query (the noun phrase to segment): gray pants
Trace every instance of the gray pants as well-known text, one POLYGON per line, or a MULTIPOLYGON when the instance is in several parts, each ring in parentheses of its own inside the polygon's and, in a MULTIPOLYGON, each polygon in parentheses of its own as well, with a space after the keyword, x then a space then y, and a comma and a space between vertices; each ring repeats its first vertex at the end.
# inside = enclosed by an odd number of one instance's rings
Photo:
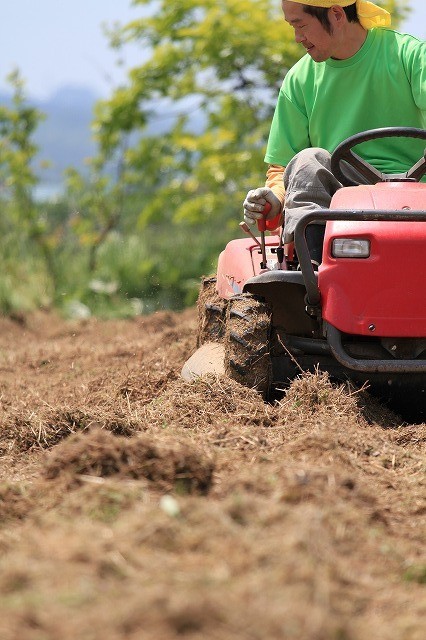
POLYGON ((292 242, 294 238, 294 229, 301 215, 320 209, 328 209, 333 195, 342 185, 331 172, 330 164, 331 154, 326 150, 319 148, 308 148, 295 155, 287 165, 284 175, 284 185, 286 190, 285 203, 284 242, 292 242))

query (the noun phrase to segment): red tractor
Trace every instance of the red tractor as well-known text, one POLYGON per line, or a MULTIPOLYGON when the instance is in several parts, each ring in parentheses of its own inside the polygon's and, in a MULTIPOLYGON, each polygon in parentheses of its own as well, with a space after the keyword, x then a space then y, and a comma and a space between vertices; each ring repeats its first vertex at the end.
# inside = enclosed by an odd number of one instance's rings
POLYGON ((426 267, 426 183, 419 182, 426 172, 426 154, 405 174, 384 175, 352 151, 356 145, 378 138, 400 137, 426 140, 426 131, 412 128, 385 128, 360 133, 341 143, 332 155, 332 171, 344 186, 333 197, 330 208, 303 216, 297 225, 294 246, 282 246, 279 234, 265 237, 263 224, 260 239, 253 237, 231 241, 220 255, 216 278, 205 279, 199 298, 198 350, 184 365, 182 375, 189 379, 207 372, 225 373, 244 385, 256 388, 267 399, 272 397, 302 371, 320 369, 328 372, 332 378, 339 380, 349 379, 356 384, 368 383, 369 390, 405 416, 418 420, 426 419, 426 277, 422 270, 426 267), (323 221, 325 225, 322 261, 317 272, 312 263, 306 240, 306 229, 309 224, 323 221), (356 169, 369 184, 354 184, 345 175, 345 162, 356 169))

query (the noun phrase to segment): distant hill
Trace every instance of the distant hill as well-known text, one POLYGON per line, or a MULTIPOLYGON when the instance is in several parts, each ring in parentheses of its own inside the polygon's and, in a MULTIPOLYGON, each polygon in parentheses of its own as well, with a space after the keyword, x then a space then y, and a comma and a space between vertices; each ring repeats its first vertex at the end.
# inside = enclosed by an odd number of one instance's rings
POLYGON ((43 182, 56 184, 62 181, 63 171, 70 166, 80 169, 84 168, 84 159, 92 155, 95 151, 95 146, 91 134, 91 124, 93 117, 93 107, 98 98, 90 89, 75 87, 62 87, 48 101, 37 104, 38 108, 46 114, 46 118, 39 127, 35 137, 36 142, 40 149, 40 159, 52 162, 52 168, 42 171, 43 182))

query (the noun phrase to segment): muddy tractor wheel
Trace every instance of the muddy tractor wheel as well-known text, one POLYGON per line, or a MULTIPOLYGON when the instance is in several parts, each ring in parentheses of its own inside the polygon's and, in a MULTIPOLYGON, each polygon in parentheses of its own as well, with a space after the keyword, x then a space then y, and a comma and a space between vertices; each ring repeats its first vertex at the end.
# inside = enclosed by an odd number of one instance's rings
POLYGON ((225 347, 225 371, 227 375, 245 386, 257 389, 262 395, 264 399, 268 399, 272 376, 272 371, 269 350, 269 344, 271 320, 271 312, 269 307, 260 299, 249 294, 243 294, 234 297, 229 301, 226 324, 225 347))
POLYGON ((223 340, 225 334, 226 312, 227 301, 220 297, 216 290, 216 277, 203 278, 201 285, 197 303, 198 313, 198 321, 197 348, 208 342, 219 342, 223 340))

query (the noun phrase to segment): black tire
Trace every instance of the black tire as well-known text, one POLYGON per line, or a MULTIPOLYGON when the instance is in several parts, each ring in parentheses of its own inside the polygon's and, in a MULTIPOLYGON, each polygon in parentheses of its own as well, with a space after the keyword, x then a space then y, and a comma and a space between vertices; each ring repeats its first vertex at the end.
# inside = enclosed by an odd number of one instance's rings
POLYGON ((270 355, 271 310, 267 304, 257 297, 250 294, 242 294, 230 299, 228 306, 225 341, 225 371, 228 376, 245 386, 256 389, 264 398, 268 400, 272 378, 272 369, 270 355))
POLYGON ((203 278, 201 285, 197 303, 198 315, 197 348, 208 342, 219 342, 223 341, 225 334, 226 313, 227 301, 219 296, 216 290, 216 277, 203 278))

